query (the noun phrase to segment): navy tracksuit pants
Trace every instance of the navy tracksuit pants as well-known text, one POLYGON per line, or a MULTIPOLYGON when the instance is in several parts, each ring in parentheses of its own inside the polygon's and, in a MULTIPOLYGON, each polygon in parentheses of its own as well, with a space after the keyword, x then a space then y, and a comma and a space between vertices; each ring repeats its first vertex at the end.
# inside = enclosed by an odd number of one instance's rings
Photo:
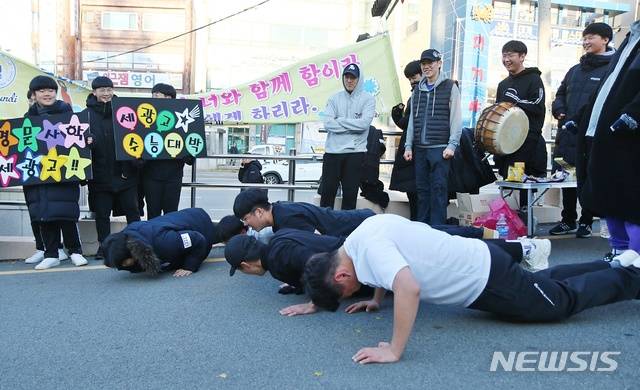
POLYGON ((640 294, 640 269, 635 267, 611 267, 609 263, 601 260, 592 262, 556 266, 536 273, 531 273, 524 270, 502 249, 488 242, 491 258, 491 266, 490 275, 485 289, 469 308, 490 312, 509 320, 533 322, 555 321, 562 320, 589 308, 625 300, 638 299, 640 294))

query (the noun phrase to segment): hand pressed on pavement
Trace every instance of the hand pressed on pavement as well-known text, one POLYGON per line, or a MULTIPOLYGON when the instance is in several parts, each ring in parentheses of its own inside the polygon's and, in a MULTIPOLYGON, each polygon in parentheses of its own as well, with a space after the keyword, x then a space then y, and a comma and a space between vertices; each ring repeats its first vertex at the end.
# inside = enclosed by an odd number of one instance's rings
POLYGON ((344 311, 350 314, 365 310, 366 312, 379 311, 379 303, 374 300, 363 301, 357 302, 348 306, 344 311))
POLYGON ((175 271, 173 275, 175 277, 184 277, 188 276, 192 274, 192 271, 181 269, 179 269, 175 271))
POLYGON ((294 305, 283 308, 278 312, 282 315, 292 317, 292 316, 310 314, 315 313, 317 310, 316 306, 311 302, 306 303, 294 305))
POLYGON ((399 356, 393 352, 390 344, 386 342, 380 342, 377 347, 373 347, 363 348, 358 351, 352 358, 353 361, 360 364, 377 363, 390 363, 395 362, 399 360, 399 356))

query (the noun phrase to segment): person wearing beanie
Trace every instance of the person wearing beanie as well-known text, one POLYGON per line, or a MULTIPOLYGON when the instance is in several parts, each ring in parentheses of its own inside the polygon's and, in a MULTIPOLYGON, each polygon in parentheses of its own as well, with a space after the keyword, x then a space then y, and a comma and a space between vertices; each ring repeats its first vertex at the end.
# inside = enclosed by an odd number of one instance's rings
POLYGON ((617 254, 613 259, 622 263, 635 260, 640 265, 640 169, 640 89, 640 74, 638 70, 640 62, 640 19, 631 24, 629 33, 613 55, 596 93, 585 107, 578 126, 578 156, 588 155, 588 161, 581 157, 577 161, 578 191, 581 205, 595 215, 605 218, 610 234, 609 244, 617 254))
MULTIPOLYGON (((87 265, 87 260, 83 257, 80 239, 77 227, 80 212, 79 205, 80 188, 78 182, 61 182, 23 186, 23 191, 29 212, 33 232, 36 243, 36 252, 24 261, 28 264, 36 264, 35 269, 42 270, 57 266, 68 257, 62 248, 61 233, 72 261, 77 266, 87 265)), ((57 82, 51 77, 40 75, 33 78, 28 86, 34 101, 25 116, 30 117, 37 116, 41 117, 72 112, 71 106, 67 103, 56 99, 58 87, 57 82)), ((91 143, 92 139, 88 137, 87 143, 91 143)))
MULTIPOLYGON (((185 163, 191 166, 195 160, 192 156, 186 156, 181 158, 161 160, 146 160, 143 167, 138 188, 142 188, 147 207, 147 218, 152 219, 163 214, 178 210, 182 185, 183 172, 185 163)), ((166 84, 159 83, 154 86, 152 90, 152 98, 176 99, 176 92, 173 86, 166 84)))
POLYGON ((116 205, 123 211, 128 223, 139 221, 140 217, 137 205, 137 189, 138 161, 116 161, 111 99, 114 97, 113 84, 109 78, 101 76, 94 79, 91 84, 93 91, 87 97, 86 104, 90 120, 90 126, 94 139, 92 147, 92 161, 93 177, 89 182, 89 202, 91 210, 95 212, 95 220, 98 239, 100 245, 95 259, 103 259, 102 243, 110 233, 110 216, 116 205))
POLYGON ((174 271, 173 276, 178 277, 188 276, 197 271, 210 252, 212 246, 220 242, 220 236, 215 225, 211 220, 206 211, 200 208, 191 208, 170 213, 148 221, 140 221, 129 224, 125 229, 106 238, 102 244, 104 253, 104 264, 108 267, 120 270, 126 270, 134 273, 145 272, 152 275, 156 275, 162 271, 174 271))
POLYGON ((342 185, 342 210, 350 210, 356 208, 361 169, 367 145, 367 138, 370 126, 375 114, 375 98, 363 89, 364 77, 359 66, 355 64, 349 64, 344 68, 342 76, 343 89, 330 97, 322 116, 326 133, 325 153, 323 157, 321 195, 320 206, 334 208, 338 185, 342 185))
POLYGON ((411 113, 407 126, 404 157, 406 161, 414 161, 416 190, 418 198, 417 221, 434 225, 445 225, 448 202, 448 181, 455 149, 459 146, 462 129, 460 90, 456 81, 446 77, 442 71, 442 55, 437 49, 428 49, 422 52, 420 59, 423 77, 414 89, 411 98, 411 113))
MULTIPOLYGON (((583 47, 585 54, 580 58, 580 62, 569 69, 556 93, 552 106, 552 114, 558 121, 558 130, 555 141, 554 158, 561 158, 568 164, 575 166, 577 158, 588 160, 586 156, 577 157, 577 138, 575 125, 578 114, 583 106, 588 103, 590 98, 596 91, 602 79, 605 75, 614 51, 608 47, 614 34, 612 28, 604 23, 592 23, 583 30, 583 47)), ((562 220, 549 231, 553 235, 575 234, 579 238, 587 238, 591 236, 593 216, 588 210, 583 208, 578 223, 575 222, 578 217, 576 209, 577 203, 577 188, 562 188, 563 207, 562 212, 562 220)), ((554 170, 561 168, 554 162, 554 170)))
MULTIPOLYGON (((410 211, 410 220, 417 220, 417 197, 415 179, 415 171, 414 162, 405 160, 404 157, 406 138, 406 132, 411 110, 410 97, 407 102, 406 106, 401 103, 393 107, 391 113, 392 118, 397 127, 403 130, 396 152, 390 180, 389 189, 404 192, 407 194, 410 211)), ((422 77, 422 69, 420 65, 420 61, 416 60, 406 65, 403 73, 411 85, 411 93, 422 77)))

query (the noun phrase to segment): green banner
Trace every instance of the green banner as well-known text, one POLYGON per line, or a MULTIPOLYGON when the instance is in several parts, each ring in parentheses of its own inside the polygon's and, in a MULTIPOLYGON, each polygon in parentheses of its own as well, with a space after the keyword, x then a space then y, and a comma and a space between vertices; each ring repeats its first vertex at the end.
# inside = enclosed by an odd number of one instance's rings
POLYGON ((391 48, 390 39, 386 33, 358 43, 322 54, 299 62, 261 78, 237 87, 200 94, 184 96, 191 99, 200 98, 205 112, 205 118, 207 122, 230 124, 296 123, 322 120, 321 116, 329 97, 342 89, 342 70, 351 63, 357 63, 362 71, 361 78, 365 90, 376 97, 376 110, 378 114, 390 113, 391 107, 401 102, 401 95, 391 48))

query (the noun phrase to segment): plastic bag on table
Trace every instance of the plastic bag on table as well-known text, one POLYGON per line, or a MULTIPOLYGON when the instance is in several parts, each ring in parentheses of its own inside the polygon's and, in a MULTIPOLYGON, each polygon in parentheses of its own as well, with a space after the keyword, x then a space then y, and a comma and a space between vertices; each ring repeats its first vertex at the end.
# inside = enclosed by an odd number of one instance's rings
POLYGON ((504 215, 506 221, 509 228, 509 233, 507 238, 511 240, 523 236, 527 236, 527 230, 526 226, 518 216, 516 211, 512 210, 503 198, 499 198, 492 201, 489 205, 490 210, 486 215, 477 218, 474 222, 474 226, 482 226, 491 229, 496 229, 496 225, 501 215, 504 215))

